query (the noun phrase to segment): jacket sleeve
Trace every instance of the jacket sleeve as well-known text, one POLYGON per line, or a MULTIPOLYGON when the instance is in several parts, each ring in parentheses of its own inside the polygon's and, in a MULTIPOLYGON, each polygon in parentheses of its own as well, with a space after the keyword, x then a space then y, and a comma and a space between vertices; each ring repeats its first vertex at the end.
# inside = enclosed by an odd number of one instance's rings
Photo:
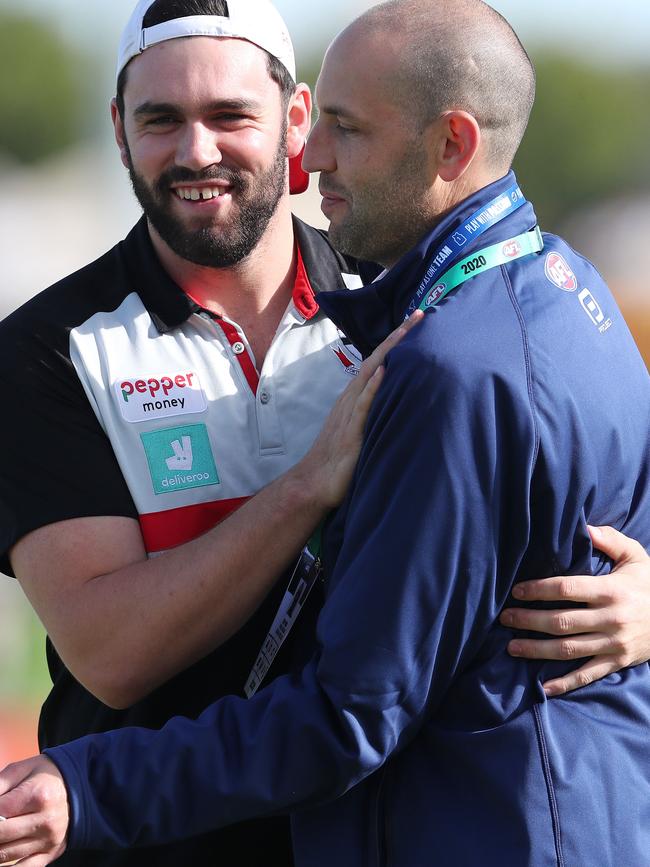
POLYGON ((165 843, 253 816, 285 811, 335 798, 381 766, 391 754, 415 736, 425 720, 436 712, 450 683, 474 655, 505 601, 528 535, 527 493, 534 453, 534 432, 525 382, 519 391, 492 374, 468 376, 425 358, 413 346, 395 349, 371 417, 353 488, 338 520, 345 536, 328 583, 328 597, 318 622, 316 651, 309 665, 295 675, 279 678, 249 701, 228 696, 210 707, 195 721, 175 717, 159 732, 131 728, 89 737, 46 751, 62 771, 69 789, 72 817, 69 845, 80 849, 165 843))

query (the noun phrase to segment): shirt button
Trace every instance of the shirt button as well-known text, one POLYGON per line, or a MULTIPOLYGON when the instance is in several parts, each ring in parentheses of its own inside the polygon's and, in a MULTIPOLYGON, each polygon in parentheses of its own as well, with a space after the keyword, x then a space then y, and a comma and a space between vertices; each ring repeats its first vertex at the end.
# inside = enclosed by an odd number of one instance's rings
POLYGON ((232 349, 234 353, 234 354, 239 355, 245 352, 245 345, 241 342, 236 342, 232 345, 232 349))
POLYGON ((260 393, 260 401, 263 405, 267 405, 270 401, 271 400, 271 396, 269 392, 265 390, 260 393))

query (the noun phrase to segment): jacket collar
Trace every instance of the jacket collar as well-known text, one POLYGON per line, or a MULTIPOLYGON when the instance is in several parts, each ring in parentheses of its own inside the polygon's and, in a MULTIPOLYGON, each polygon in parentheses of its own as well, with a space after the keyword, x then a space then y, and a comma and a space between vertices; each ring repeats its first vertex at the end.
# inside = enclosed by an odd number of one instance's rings
MULTIPOLYGON (((448 237, 483 205, 516 183, 514 173, 510 173, 503 178, 485 187, 464 200, 412 249, 378 280, 351 293, 335 292, 316 297, 321 308, 347 335, 365 357, 403 320, 413 294, 422 280, 429 265, 448 237)), ((499 239, 518 234, 536 225, 536 218, 531 203, 527 203, 463 248, 463 258, 473 251, 496 243, 499 239)))

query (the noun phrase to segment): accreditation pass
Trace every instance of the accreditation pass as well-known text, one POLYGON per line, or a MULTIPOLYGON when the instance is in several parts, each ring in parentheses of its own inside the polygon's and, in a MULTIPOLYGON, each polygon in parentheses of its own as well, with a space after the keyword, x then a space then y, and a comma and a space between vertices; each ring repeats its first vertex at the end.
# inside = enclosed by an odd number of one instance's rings
POLYGON ((255 694, 270 668, 281 646, 294 625, 305 603, 312 588, 322 572, 321 559, 305 547, 301 554, 270 629, 264 641, 244 687, 244 693, 248 699, 255 694))

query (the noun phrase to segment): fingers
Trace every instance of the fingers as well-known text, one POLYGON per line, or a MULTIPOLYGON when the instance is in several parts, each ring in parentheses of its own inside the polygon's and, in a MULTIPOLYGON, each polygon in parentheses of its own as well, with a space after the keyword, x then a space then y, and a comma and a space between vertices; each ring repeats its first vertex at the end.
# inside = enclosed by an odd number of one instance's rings
POLYGON ((596 604, 607 604, 610 600, 610 587, 606 577, 582 576, 560 576, 526 581, 513 586, 512 593, 514 598, 524 601, 541 601, 560 602, 564 601, 581 602, 596 604))
POLYGON ((357 421, 358 434, 361 435, 372 401, 378 390, 383 374, 382 364, 386 355, 423 317, 423 311, 415 311, 408 320, 393 331, 362 364, 358 376, 353 379, 339 397, 329 415, 323 430, 329 432, 330 427, 337 431, 343 425, 347 425, 352 417, 357 421))
MULTIPOLYGON (((28 840, 33 840, 42 835, 46 824, 43 812, 25 812, 24 813, 8 819, 4 822, 0 823, 0 853, 6 850, 9 845, 15 845, 19 842, 24 842, 28 840)), ((0 865, 3 859, 0 857, 0 865)))
POLYGON ((581 633, 597 631, 603 628, 603 610, 579 609, 545 610, 538 610, 519 608, 512 608, 503 611, 499 619, 502 625, 510 628, 544 633, 554 635, 575 635, 581 633))
POLYGON ((649 559, 644 549, 637 541, 626 536, 622 533, 609 526, 594 527, 588 526, 594 547, 601 551, 618 563, 649 559))
POLYGON ((311 449, 292 471, 301 476, 305 485, 314 492, 314 500, 327 509, 335 508, 342 502, 351 481, 363 440, 363 434, 371 404, 378 391, 384 373, 382 364, 386 355, 422 318, 424 314, 417 310, 408 320, 392 332, 362 364, 358 375, 348 385, 336 401, 311 449))
MULTIPOLYGON (((526 581, 513 586, 512 593, 514 598, 524 601, 544 601, 555 602, 570 601, 604 605, 612 603, 612 585, 605 576, 599 576, 597 580, 592 576, 578 576, 552 577, 526 581)), ((630 563, 642 561, 645 566, 650 560, 643 547, 636 541, 628 537, 611 527, 588 527, 595 547, 616 561, 616 569, 630 563)))
POLYGON ((45 865, 63 852, 68 824, 67 792, 62 777, 55 764, 45 756, 37 756, 9 766, 0 774, 0 814, 8 818, 0 823, 0 850, 9 858, 20 858, 22 864, 45 865))
POLYGON ((36 839, 27 837, 29 838, 18 838, 7 844, 0 844, 0 865, 6 867, 19 861, 23 864, 23 859, 36 855, 42 855, 43 851, 42 843, 36 839))
POLYGON ((384 371, 383 367, 379 366, 374 368, 372 375, 366 378, 359 376, 352 380, 338 398, 331 410, 321 432, 319 439, 331 440, 333 436, 345 440, 349 447, 352 441, 359 440, 356 450, 358 452, 363 431, 370 407, 380 385, 384 371))
POLYGON ((45 867, 59 857, 62 852, 61 852, 54 856, 50 856, 38 855, 19 861, 20 867, 45 867))
POLYGON ((356 400, 352 411, 353 421, 356 420, 362 428, 368 415, 372 403, 381 383, 384 372, 384 367, 378 367, 368 381, 356 400))
POLYGON ((6 819, 0 825, 0 865, 4 867, 33 855, 43 853, 42 844, 35 836, 38 832, 38 822, 35 814, 6 819))
POLYGON ((424 311, 420 310, 416 310, 411 314, 409 316, 393 333, 397 332, 401 329, 405 329, 405 333, 407 333, 420 323, 424 317, 424 311))
POLYGON ((360 374, 369 379, 374 373, 378 367, 382 364, 387 353, 397 345, 409 331, 413 329, 422 319, 424 315, 423 311, 417 310, 407 320, 391 332, 363 363, 361 366, 360 374))
POLYGON ((611 638, 601 633, 590 633, 582 635, 577 635, 561 639, 541 639, 541 640, 517 638, 508 643, 508 651, 512 656, 530 659, 570 660, 606 654, 611 655, 613 650, 611 638))
POLYGON ((621 667, 613 658, 600 656, 589 661, 578 669, 562 677, 550 680, 543 684, 544 691, 547 697, 555 697, 578 688, 586 686, 621 669, 621 667))
POLYGON ((53 853, 45 854, 37 854, 20 860, 15 862, 9 862, 5 865, 0 863, 2 867, 9 867, 13 864, 19 865, 19 867, 45 867, 47 865, 52 863, 63 854, 65 848, 62 848, 53 853))

